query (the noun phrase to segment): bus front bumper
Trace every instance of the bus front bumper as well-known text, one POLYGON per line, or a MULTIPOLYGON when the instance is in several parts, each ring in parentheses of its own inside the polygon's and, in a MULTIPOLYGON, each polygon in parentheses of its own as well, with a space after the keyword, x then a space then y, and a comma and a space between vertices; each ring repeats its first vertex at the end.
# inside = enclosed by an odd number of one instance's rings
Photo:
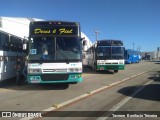
POLYGON ((31 84, 34 83, 72 83, 81 82, 82 80, 82 73, 74 73, 70 74, 28 74, 27 79, 29 84, 30 82, 31 84))
POLYGON ((125 66, 126 65, 122 65, 118 64, 114 65, 113 64, 111 65, 99 65, 97 66, 97 70, 124 70, 125 66))

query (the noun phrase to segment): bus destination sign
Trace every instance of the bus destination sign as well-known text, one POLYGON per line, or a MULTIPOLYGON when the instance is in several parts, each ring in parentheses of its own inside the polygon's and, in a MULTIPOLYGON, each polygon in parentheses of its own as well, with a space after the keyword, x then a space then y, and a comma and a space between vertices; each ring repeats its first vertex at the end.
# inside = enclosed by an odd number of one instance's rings
POLYGON ((78 33, 77 27, 57 27, 53 28, 52 26, 52 28, 46 27, 38 27, 34 28, 30 31, 32 35, 77 35, 78 33))

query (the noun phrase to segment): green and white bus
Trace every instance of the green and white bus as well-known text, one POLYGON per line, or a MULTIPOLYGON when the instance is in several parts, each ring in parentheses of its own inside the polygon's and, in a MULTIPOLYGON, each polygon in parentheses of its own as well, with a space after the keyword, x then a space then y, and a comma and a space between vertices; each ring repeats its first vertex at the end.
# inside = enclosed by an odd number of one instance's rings
POLYGON ((86 56, 88 62, 88 66, 92 67, 95 71, 108 70, 114 70, 114 72, 118 72, 118 70, 124 70, 125 66, 124 53, 123 41, 117 40, 97 40, 87 51, 87 58, 86 56))
POLYGON ((82 81, 82 41, 80 27, 79 23, 75 22, 55 21, 35 21, 30 23, 29 34, 29 38, 28 45, 24 44, 24 49, 28 48, 27 63, 27 79, 28 83, 77 83, 82 81))

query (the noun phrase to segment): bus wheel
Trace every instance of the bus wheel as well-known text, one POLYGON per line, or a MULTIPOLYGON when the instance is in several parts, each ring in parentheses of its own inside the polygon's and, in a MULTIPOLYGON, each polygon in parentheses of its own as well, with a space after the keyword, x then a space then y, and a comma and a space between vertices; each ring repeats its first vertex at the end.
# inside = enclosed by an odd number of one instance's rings
POLYGON ((118 73, 118 70, 114 70, 114 73, 118 73))

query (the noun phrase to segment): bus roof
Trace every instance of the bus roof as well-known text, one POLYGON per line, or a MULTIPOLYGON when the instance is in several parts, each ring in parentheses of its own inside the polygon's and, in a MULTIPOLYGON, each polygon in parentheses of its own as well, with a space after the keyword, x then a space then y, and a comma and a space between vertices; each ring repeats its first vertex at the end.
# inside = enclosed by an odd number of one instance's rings
POLYGON ((61 25, 79 25, 79 23, 77 22, 61 21, 33 21, 29 23, 31 24, 29 25, 35 24, 33 25, 41 26, 42 24, 45 25, 58 25, 56 26, 61 25))
POLYGON ((13 36, 20 39, 24 39, 24 38, 11 34, 4 31, 0 30, 0 34, 1 33, 8 35, 13 36))
POLYGON ((101 40, 96 40, 100 42, 109 41, 119 41, 124 42, 121 40, 109 39, 105 39, 101 40))
POLYGON ((123 41, 119 40, 115 40, 107 39, 105 40, 99 40, 98 39, 97 44, 104 46, 106 45, 117 46, 123 46, 123 41))

